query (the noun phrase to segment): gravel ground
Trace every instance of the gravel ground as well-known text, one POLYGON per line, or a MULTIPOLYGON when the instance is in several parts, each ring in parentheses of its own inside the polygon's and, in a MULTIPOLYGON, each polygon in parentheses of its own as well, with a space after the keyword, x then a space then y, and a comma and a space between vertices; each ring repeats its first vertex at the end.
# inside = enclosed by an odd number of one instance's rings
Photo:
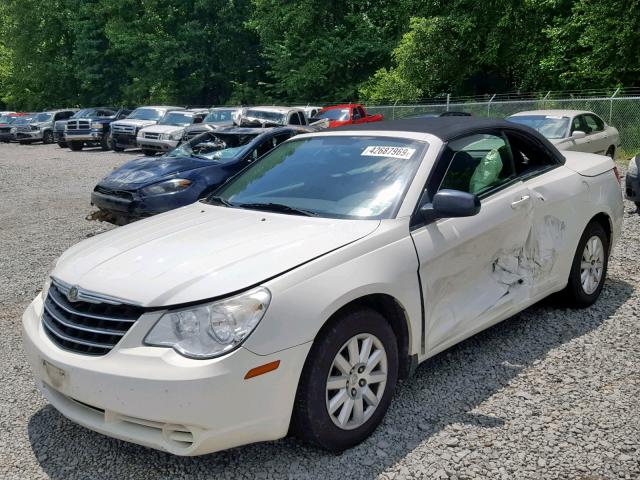
POLYGON ((363 444, 338 456, 308 447, 293 439, 248 446, 197 458, 180 458, 98 435, 68 421, 44 401, 35 388, 21 346, 19 321, 23 310, 38 291, 51 261, 75 242, 111 228, 108 224, 86 221, 90 190, 101 176, 134 155, 95 151, 71 152, 52 146, 1 145, 0 153, 0 335, 0 478, 104 479, 197 478, 480 478, 503 479, 554 478, 587 480, 640 477, 640 398, 639 255, 640 218, 631 203, 626 205, 624 233, 610 264, 609 277, 600 300, 587 311, 558 310, 547 304, 538 305, 424 363, 413 378, 401 385, 382 426, 363 444))

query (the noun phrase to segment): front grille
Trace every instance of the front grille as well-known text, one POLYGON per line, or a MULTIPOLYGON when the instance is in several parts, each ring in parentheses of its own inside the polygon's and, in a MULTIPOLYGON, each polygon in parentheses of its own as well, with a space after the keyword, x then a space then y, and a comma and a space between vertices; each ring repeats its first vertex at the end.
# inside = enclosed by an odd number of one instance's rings
POLYGON ((79 353, 90 355, 103 355, 109 352, 121 339, 143 313, 143 309, 140 307, 107 301, 100 303, 96 303, 80 300, 72 303, 67 297, 63 286, 53 283, 50 288, 44 304, 42 319, 44 330, 53 342, 64 349, 79 353))
POLYGON ((122 125, 115 123, 111 125, 112 133, 117 134, 131 134, 131 135, 135 134, 135 126, 129 125, 122 125))
POLYGON ((91 125, 91 120, 85 119, 79 119, 77 120, 69 120, 67 123, 67 130, 71 131, 78 130, 85 130, 90 129, 91 125))
POLYGON ((12 127, 0 127, 0 133, 9 133, 11 128, 12 127))
POLYGON ((130 191, 110 189, 99 185, 94 188, 94 191, 107 195, 114 196, 119 198, 123 198, 129 200, 133 200, 133 195, 130 191))
POLYGON ((210 130, 206 130, 202 129, 203 130, 188 130, 190 131, 185 130, 183 137, 184 140, 190 140, 199 135, 208 131, 210 130))
POLYGON ((144 132, 144 138, 149 139, 158 140, 160 137, 160 133, 146 132, 144 132))

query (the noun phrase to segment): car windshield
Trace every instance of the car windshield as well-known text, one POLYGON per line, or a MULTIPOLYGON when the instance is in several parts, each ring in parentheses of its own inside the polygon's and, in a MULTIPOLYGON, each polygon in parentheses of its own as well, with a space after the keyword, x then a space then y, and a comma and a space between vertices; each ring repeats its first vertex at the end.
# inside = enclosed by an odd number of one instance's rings
POLYGON ((326 119, 336 121, 344 121, 349 119, 349 114, 350 110, 348 109, 332 109, 321 112, 313 119, 326 119))
POLYGON ((91 108, 86 108, 88 109, 83 109, 75 113, 71 118, 85 118, 95 116, 95 109, 91 108))
POLYGON ((354 136, 320 136, 289 141, 276 148, 241 173, 219 190, 208 201, 213 204, 225 203, 234 207, 256 208, 260 206, 302 211, 314 215, 333 218, 378 219, 394 217, 428 145, 424 142, 398 138, 354 136))
POLYGON ((161 110, 150 108, 140 108, 133 111, 127 118, 128 119, 151 120, 157 121, 163 116, 164 112, 161 110))
POLYGON ((222 110, 213 110, 209 112, 209 114, 205 117, 204 122, 206 123, 229 122, 233 122, 233 115, 236 111, 236 109, 226 109, 222 110))
POLYGON ((165 114, 165 116, 157 123, 160 125, 186 126, 193 124, 193 118, 192 114, 179 111, 173 111, 165 114))
POLYGON ((568 132, 569 121, 569 117, 550 115, 516 115, 508 118, 509 121, 524 125, 532 128, 536 130, 548 139, 558 139, 566 137, 568 132))
POLYGON ((15 120, 23 117, 17 117, 9 115, 2 115, 4 116, 0 116, 0 123, 6 124, 10 124, 15 122, 15 120))
POLYGON ((21 125, 30 123, 33 119, 33 117, 27 116, 20 116, 22 117, 17 117, 14 122, 11 123, 14 125, 21 125))
POLYGON ((245 116, 250 118, 267 121, 273 123, 284 125, 286 122, 286 116, 284 113, 271 111, 257 110, 250 109, 245 112, 245 116))
POLYGON ((217 133, 209 132, 198 136, 188 142, 181 145, 167 154, 166 157, 189 157, 209 160, 220 163, 225 163, 234 160, 245 148, 250 142, 264 132, 258 132, 253 134, 241 133, 217 133))
POLYGON ((52 113, 48 113, 44 112, 42 113, 38 113, 33 119, 34 122, 44 122, 49 121, 52 117, 52 113))

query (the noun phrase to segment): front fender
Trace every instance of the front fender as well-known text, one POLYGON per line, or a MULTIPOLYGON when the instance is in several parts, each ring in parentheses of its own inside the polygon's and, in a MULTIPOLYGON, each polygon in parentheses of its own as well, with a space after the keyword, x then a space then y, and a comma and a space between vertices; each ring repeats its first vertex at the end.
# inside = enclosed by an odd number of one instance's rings
POLYGON ((346 305, 361 297, 373 294, 384 294, 393 297, 406 313, 409 336, 409 355, 420 352, 422 320, 422 310, 418 274, 418 262, 413 243, 409 235, 408 220, 383 220, 376 231, 364 238, 335 250, 268 281, 264 284, 272 293, 272 301, 265 316, 247 341, 245 347, 258 354, 265 355, 314 340, 318 332, 332 315, 346 305))

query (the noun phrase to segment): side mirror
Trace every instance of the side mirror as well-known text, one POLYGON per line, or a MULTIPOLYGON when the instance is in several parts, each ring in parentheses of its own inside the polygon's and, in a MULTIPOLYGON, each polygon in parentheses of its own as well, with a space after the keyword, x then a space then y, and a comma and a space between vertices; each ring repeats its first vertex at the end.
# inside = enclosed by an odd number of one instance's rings
POLYGON ((425 221, 429 223, 441 218, 466 217, 474 216, 480 212, 481 206, 480 200, 477 195, 457 190, 444 189, 436 193, 432 202, 421 207, 420 211, 425 221))
POLYGON ((572 133, 571 138, 574 139, 580 139, 585 137, 586 135, 586 133, 584 131, 576 130, 572 133))

